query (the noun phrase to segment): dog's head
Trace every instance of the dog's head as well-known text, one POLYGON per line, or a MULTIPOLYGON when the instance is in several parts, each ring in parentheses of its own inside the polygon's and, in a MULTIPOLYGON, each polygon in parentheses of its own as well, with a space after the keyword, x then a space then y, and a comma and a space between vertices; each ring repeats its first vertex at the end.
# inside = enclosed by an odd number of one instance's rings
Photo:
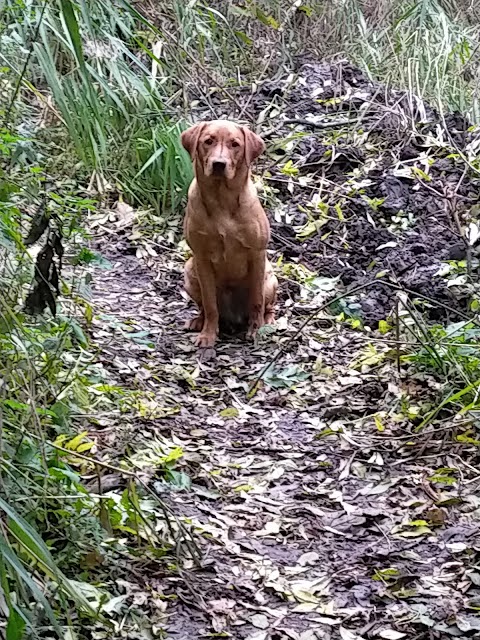
POLYGON ((265 144, 260 137, 245 127, 225 120, 198 123, 182 133, 181 140, 184 147, 189 153, 197 169, 201 171, 206 177, 222 178, 233 180, 242 168, 249 167, 253 161, 265 150, 265 144))

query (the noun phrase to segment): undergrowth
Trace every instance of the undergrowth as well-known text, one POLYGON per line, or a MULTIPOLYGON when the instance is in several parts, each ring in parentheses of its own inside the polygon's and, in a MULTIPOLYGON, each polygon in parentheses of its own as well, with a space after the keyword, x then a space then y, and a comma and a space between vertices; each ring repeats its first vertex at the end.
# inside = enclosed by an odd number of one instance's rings
POLYGON ((477 122, 479 118, 479 86, 475 76, 480 61, 478 49, 479 22, 473 4, 435 0, 420 0, 409 2, 390 0, 375 2, 356 0, 346 0, 346 2, 325 4, 321 10, 324 20, 314 21, 319 47, 323 54, 335 51, 346 53, 350 59, 368 72, 371 77, 395 88, 404 89, 433 103, 440 110, 467 112, 477 122))
MULTIPOLYGON (((101 564, 114 565, 119 554, 129 554, 141 539, 160 557, 169 551, 168 531, 159 531, 158 521, 170 518, 159 498, 145 509, 144 502, 147 491, 129 481, 120 491, 99 492, 103 467, 118 468, 95 456, 95 439, 88 434, 100 415, 111 412, 141 415, 144 400, 112 383, 92 349, 88 336, 93 314, 89 301, 90 265, 103 263, 89 247, 84 225, 85 215, 99 206, 95 199, 85 197, 69 179, 48 181, 36 141, 1 130, 0 138, 3 160, 0 164, 0 403, 0 513, 0 587, 8 612, 5 639, 38 638, 49 629, 62 637, 93 625, 109 627, 102 609, 111 598, 107 585, 97 589, 91 582, 101 564), (32 145, 28 161, 18 150, 27 142, 32 145), (95 489, 85 486, 84 476, 96 477, 95 489)), ((167 441, 157 442, 157 455, 152 464, 173 482, 188 482, 173 467, 182 453, 167 441)), ((132 457, 118 472, 134 479, 138 461, 132 457)))
MULTIPOLYGON (((130 478, 125 487, 104 495, 84 483, 84 475, 100 479, 103 463, 95 457, 95 439, 89 436, 90 419, 104 411, 137 410, 142 402, 109 381, 88 339, 94 311, 89 301, 90 271, 100 263, 88 245, 86 217, 102 203, 125 197, 132 205, 152 210, 159 225, 176 218, 192 177, 191 163, 180 145, 179 134, 188 122, 189 108, 185 83, 194 83, 208 107, 210 87, 220 87, 229 111, 238 116, 243 112, 229 93, 229 88, 276 77, 298 52, 347 56, 375 78, 434 102, 439 110, 462 110, 478 120, 478 42, 480 26, 469 4, 432 0, 407 1, 283 2, 165 2, 159 10, 149 4, 90 0, 70 1, 0 0, 0 356, 0 589, 8 615, 5 630, 7 640, 42 637, 54 628, 59 637, 70 637, 88 624, 110 629, 101 608, 109 598, 105 575, 99 564, 114 565, 119 555, 137 552, 142 544, 156 561, 171 551, 171 530, 157 525, 168 520, 165 509, 134 476, 143 463, 137 456, 117 470, 130 478)), ((480 375, 476 326, 466 322, 452 327, 425 327, 414 320, 409 323, 421 346, 404 355, 404 361, 444 377, 450 390, 438 411, 449 403, 463 410, 476 404, 480 375)), ((173 469, 182 452, 160 439, 153 444, 147 459, 163 472, 166 481, 188 488, 188 477, 173 469)))

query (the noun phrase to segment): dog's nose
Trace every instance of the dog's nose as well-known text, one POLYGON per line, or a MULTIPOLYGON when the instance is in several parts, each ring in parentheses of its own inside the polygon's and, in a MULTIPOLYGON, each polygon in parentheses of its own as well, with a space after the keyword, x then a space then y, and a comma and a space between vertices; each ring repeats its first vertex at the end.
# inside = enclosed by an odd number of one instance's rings
POLYGON ((226 162, 222 161, 214 161, 212 164, 213 173, 220 176, 223 175, 226 167, 226 162))

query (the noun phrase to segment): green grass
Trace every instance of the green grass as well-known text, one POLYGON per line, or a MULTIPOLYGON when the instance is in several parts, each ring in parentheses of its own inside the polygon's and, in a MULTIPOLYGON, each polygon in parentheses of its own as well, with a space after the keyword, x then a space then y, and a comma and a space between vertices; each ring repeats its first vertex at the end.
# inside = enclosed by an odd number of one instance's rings
POLYGON ((442 110, 457 110, 468 113, 477 121, 480 115, 478 100, 478 84, 471 75, 470 62, 474 63, 479 34, 479 24, 472 26, 457 12, 455 3, 442 3, 436 0, 419 0, 415 2, 391 3, 392 8, 385 18, 378 23, 366 17, 360 2, 356 0, 349 0, 343 9, 351 18, 342 24, 345 28, 339 42, 352 60, 368 71, 372 78, 380 80, 393 87, 406 89, 413 94, 430 101, 442 110))
POLYGON ((77 166, 102 195, 107 189, 123 189, 134 203, 152 207, 166 216, 178 207, 192 178, 191 170, 187 167, 186 156, 178 141, 183 126, 167 115, 170 85, 167 75, 157 73, 161 63, 136 31, 138 24, 133 10, 114 11, 109 2, 81 2, 78 6, 67 0, 51 1, 43 13, 40 6, 31 4, 31 13, 26 12, 15 2, 7 0, 6 4, 10 17, 18 22, 9 26, 10 35, 17 41, 38 28, 38 40, 34 43, 31 64, 33 73, 23 77, 15 55, 19 51, 13 46, 0 56, 3 62, 28 89, 45 103, 45 85, 52 98, 49 108, 52 116, 67 129, 69 144, 81 163, 77 166))
MULTIPOLYGON (((129 553, 124 536, 146 540, 142 546, 160 557, 169 551, 169 542, 156 533, 155 525, 171 517, 155 495, 149 497, 148 511, 143 508, 144 493, 148 494, 148 487, 131 485, 117 494, 111 492, 103 499, 84 488, 82 476, 86 473, 99 475, 104 463, 88 460, 94 443, 87 434, 97 413, 139 413, 143 398, 113 385, 97 362, 88 337, 93 311, 88 301, 89 275, 81 265, 102 263, 88 247, 83 218, 99 203, 78 193, 70 180, 64 177, 47 186, 38 143, 34 141, 28 161, 19 151, 28 140, 1 129, 0 198, 0 421, 0 587, 8 612, 7 640, 42 637, 44 630, 63 638, 66 631, 97 624, 109 627, 102 619, 101 604, 111 598, 107 586, 97 590, 80 568, 89 554, 99 554, 110 568, 116 566, 116 553, 129 553), (48 311, 35 317, 26 314, 25 303, 36 286, 39 258, 49 246, 58 248, 58 237, 66 251, 53 258, 59 272, 60 297, 54 296, 55 284, 47 273, 49 295, 56 300, 56 317, 48 311)), ((186 480, 174 470, 174 460, 166 457, 164 467, 172 481, 186 480)), ((123 461, 123 469, 110 465, 110 469, 135 480, 128 460, 123 461)))

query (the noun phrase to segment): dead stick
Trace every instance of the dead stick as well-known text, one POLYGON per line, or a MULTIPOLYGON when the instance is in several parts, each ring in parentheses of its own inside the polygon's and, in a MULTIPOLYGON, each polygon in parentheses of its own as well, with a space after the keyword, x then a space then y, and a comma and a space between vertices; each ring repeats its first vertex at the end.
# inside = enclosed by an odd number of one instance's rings
POLYGON ((476 317, 470 317, 464 313, 430 297, 379 278, 354 287, 326 302, 309 315, 299 328, 277 351, 269 362, 263 367, 258 375, 249 386, 248 398, 255 394, 258 384, 270 367, 277 362, 280 357, 285 351, 287 347, 291 345, 318 314, 333 304, 359 291, 367 289, 376 284, 381 284, 396 290, 403 291, 411 295, 422 298, 434 305, 442 307, 459 316, 480 326, 480 323, 476 317))

